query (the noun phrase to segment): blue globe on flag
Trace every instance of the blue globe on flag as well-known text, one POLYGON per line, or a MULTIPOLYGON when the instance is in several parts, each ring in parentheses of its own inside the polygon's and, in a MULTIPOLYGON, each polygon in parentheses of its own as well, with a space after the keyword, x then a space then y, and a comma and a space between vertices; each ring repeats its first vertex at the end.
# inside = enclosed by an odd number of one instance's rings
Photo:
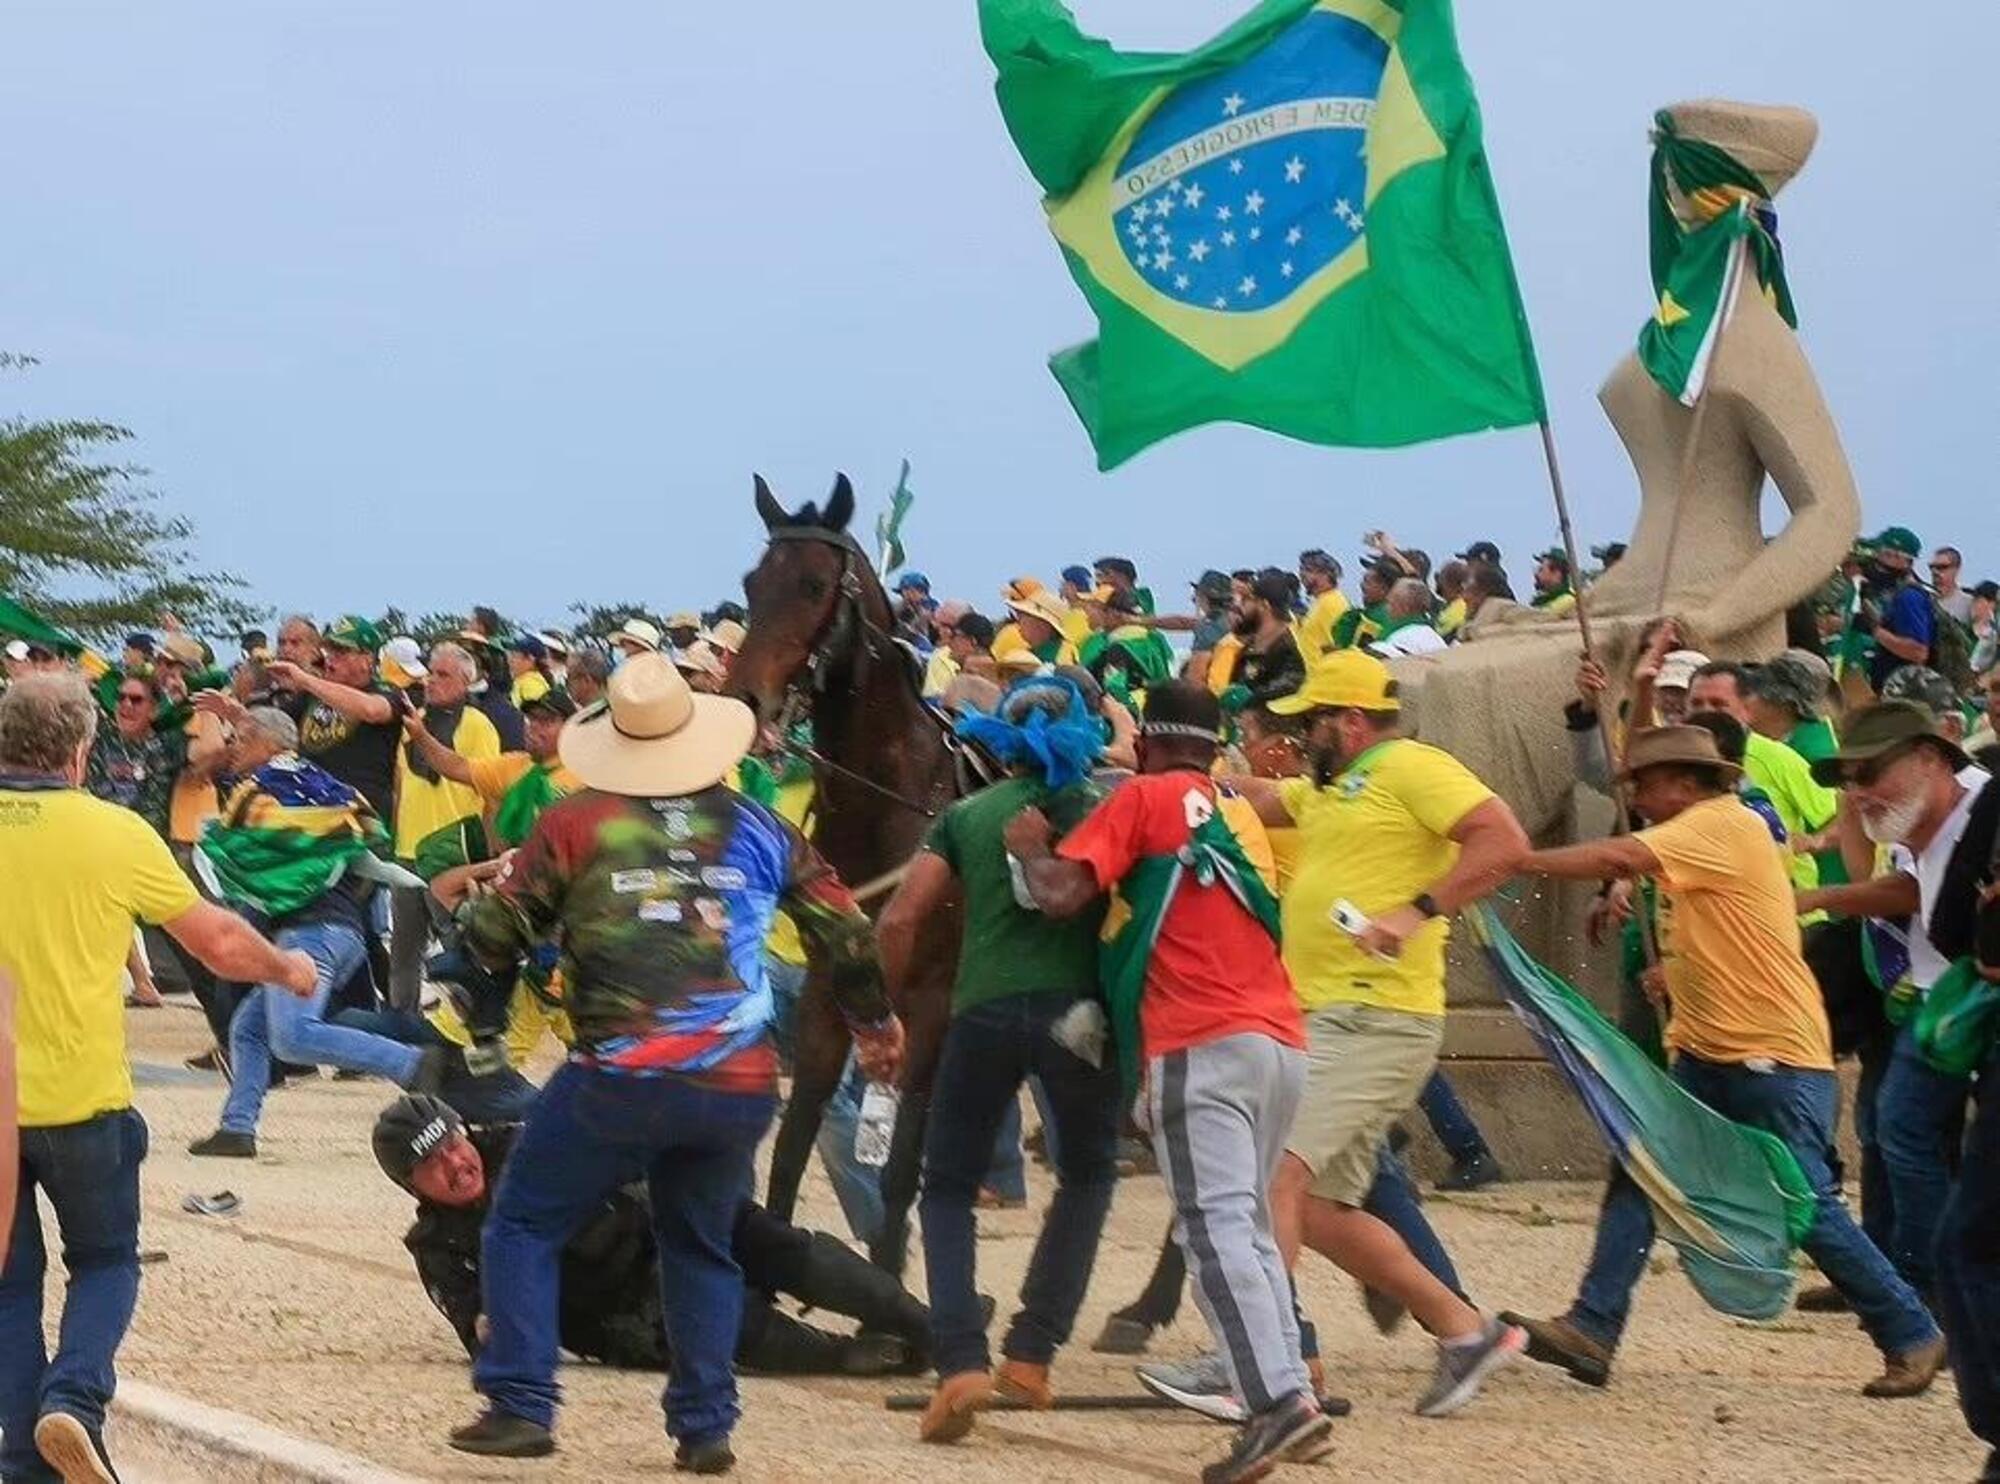
POLYGON ((1363 237, 1367 175, 1364 143, 1390 50, 1378 33, 1348 17, 1317 9, 1302 16, 1261 51, 1232 68, 1179 87, 1155 109, 1132 140, 1109 187, 1117 241, 1131 267, 1156 291, 1193 308, 1241 314, 1269 309, 1292 296, 1363 237))

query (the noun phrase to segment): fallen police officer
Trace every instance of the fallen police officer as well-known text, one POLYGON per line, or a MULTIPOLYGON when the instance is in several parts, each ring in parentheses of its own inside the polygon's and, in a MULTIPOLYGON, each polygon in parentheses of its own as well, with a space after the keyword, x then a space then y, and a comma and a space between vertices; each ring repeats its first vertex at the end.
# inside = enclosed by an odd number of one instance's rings
MULTIPOLYGON (((870 1375, 919 1372, 927 1366, 929 1312, 892 1278, 828 1234, 801 1230, 772 1216, 745 1197, 731 1241, 748 1292, 734 1362, 748 1373, 870 1375), (836 1336, 787 1314, 773 1302, 776 1293, 862 1321, 860 1334, 836 1336)), ((521 1126, 512 1122, 471 1128, 453 1107, 431 1096, 402 1096, 383 1110, 373 1132, 374 1153, 387 1176, 418 1199, 417 1219, 404 1239, 431 1300, 456 1330, 470 1357, 478 1355, 481 1329, 480 1234, 491 1194, 521 1126)), ((559 1343, 578 1357, 624 1368, 665 1371, 671 1359, 661 1312, 661 1289, 645 1183, 640 1180, 615 1191, 569 1240, 561 1255, 559 1343)))

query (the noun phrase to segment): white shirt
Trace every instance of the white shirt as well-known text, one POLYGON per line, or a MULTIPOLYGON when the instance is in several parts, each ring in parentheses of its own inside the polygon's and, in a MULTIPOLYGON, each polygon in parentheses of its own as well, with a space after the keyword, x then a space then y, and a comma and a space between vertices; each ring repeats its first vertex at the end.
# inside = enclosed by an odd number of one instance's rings
POLYGON ((1910 978, 1919 991, 1927 991, 1950 968, 1950 962, 1931 944, 1928 927, 1949 861, 1967 826, 1972 807, 1991 778, 1983 769, 1970 765, 1956 775, 1965 792, 1921 853, 1914 853, 1902 843, 1891 847, 1890 864, 1897 873, 1913 877, 1919 885, 1920 903, 1918 919, 1909 936, 1910 978))
POLYGON ((1374 653, 1385 658, 1432 653, 1447 649, 1447 642, 1431 625, 1411 624, 1396 630, 1369 646, 1374 653))

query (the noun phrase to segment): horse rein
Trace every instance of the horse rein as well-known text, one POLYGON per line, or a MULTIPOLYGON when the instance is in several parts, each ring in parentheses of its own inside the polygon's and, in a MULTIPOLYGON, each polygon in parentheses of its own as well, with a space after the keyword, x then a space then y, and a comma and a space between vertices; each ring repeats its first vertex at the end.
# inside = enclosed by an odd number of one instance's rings
MULTIPOLYGON (((812 691, 825 695, 829 672, 858 629, 861 634, 856 683, 864 676, 877 641, 894 646, 896 638, 869 619, 862 601, 863 587, 856 563, 861 554, 851 536, 815 526, 773 527, 768 534, 769 542, 811 542, 839 549, 843 562, 835 614, 809 652, 806 665, 812 691)), ((815 748, 788 739, 799 696, 796 686, 788 696, 778 721, 779 749, 819 771, 835 774, 926 819, 935 819, 939 811, 826 757, 815 748)), ((869 885, 883 889, 896 883, 885 877, 869 885)), ((899 880, 908 863, 889 874, 899 880)))

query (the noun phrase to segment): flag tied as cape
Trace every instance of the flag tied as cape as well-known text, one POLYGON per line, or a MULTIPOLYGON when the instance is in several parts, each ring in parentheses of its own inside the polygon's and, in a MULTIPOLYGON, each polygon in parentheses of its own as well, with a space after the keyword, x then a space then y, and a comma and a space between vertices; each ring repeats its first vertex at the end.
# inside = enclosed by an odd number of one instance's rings
POLYGON ((1230 419, 1320 444, 1389 446, 1540 420, 1544 398, 1483 148, 1478 103, 1458 52, 1448 0, 1267 0, 1214 40, 1187 53, 1123 53, 1081 32, 1059 0, 980 0, 981 24, 1005 124, 1046 195, 1045 208, 1070 270, 1100 322, 1098 339, 1056 355, 1051 363, 1107 470, 1177 430, 1230 419))
POLYGON ((310 763, 291 755, 273 760, 242 780, 231 792, 219 816, 210 821, 196 851, 196 868, 214 895, 268 917, 282 917, 310 905, 352 872, 378 876, 373 851, 387 843, 388 835, 366 800, 355 790, 310 763))
POLYGON ((1277 943, 1281 935, 1279 901, 1253 864, 1224 816, 1232 800, 1218 795, 1216 808, 1191 829, 1189 841, 1174 853, 1140 858, 1118 883, 1101 932, 1100 974, 1127 1099, 1137 1091, 1142 1040, 1140 1011, 1148 967, 1161 927, 1178 891, 1189 886, 1226 888, 1277 943))
POLYGON ((1641 328, 1638 350, 1641 363, 1660 387, 1691 407, 1704 390, 1720 331, 1733 312, 1747 253, 1767 298, 1789 327, 1798 324, 1777 236, 1777 218, 1761 178, 1719 146, 1680 136, 1669 112, 1656 113, 1650 206, 1650 261, 1656 301, 1655 315, 1641 328), (1677 188, 1695 225, 1682 227, 1670 190, 1677 188))
POLYGON ((1582 1102, 1613 1155, 1646 1196, 1660 1232, 1671 1242, 1692 1285, 1711 1307, 1751 1320, 1771 1318, 1788 1307, 1796 1277, 1791 1255, 1814 1223, 1815 1197, 1793 1154, 1776 1136, 1732 1122, 1690 1095, 1564 981, 1528 956, 1489 907, 1477 904, 1463 918, 1488 960, 1505 997, 1582 1102))

